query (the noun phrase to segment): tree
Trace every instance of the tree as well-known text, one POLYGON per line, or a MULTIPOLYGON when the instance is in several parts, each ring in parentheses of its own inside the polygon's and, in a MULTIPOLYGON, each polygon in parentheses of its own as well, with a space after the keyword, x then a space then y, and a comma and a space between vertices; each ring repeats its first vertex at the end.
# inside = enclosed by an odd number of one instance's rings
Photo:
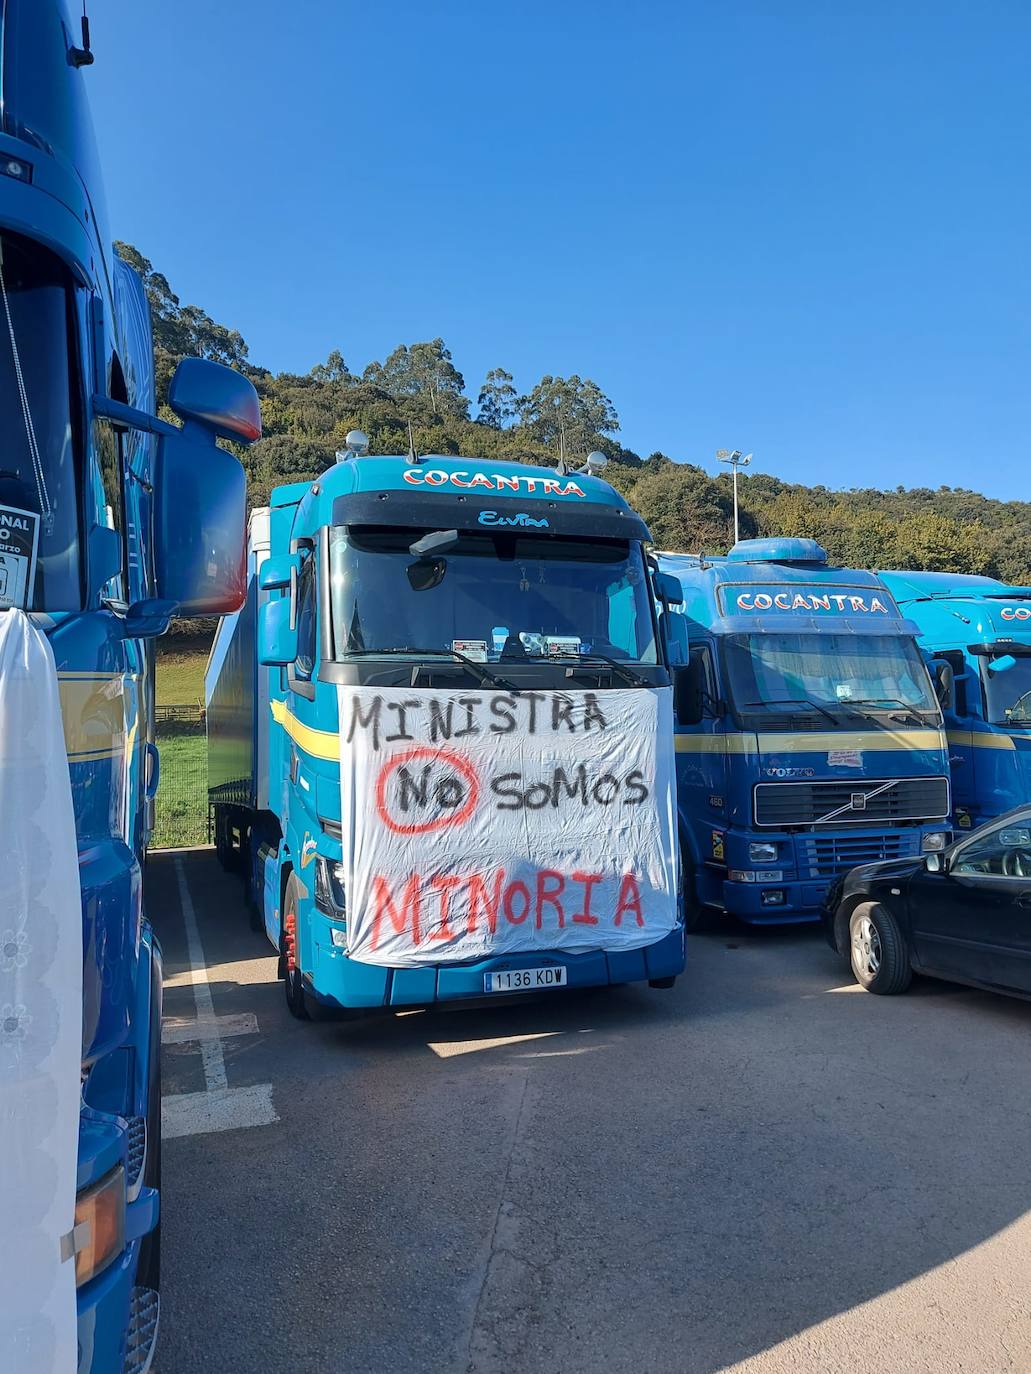
POLYGON ((536 440, 553 446, 563 440, 568 453, 585 454, 597 443, 599 436, 616 432, 619 428, 618 416, 612 403, 594 382, 574 374, 567 379, 545 375, 530 394, 519 399, 518 406, 521 423, 536 440))
POLYGON ((325 363, 319 364, 312 368, 309 375, 314 381, 322 383, 333 382, 352 383, 355 379, 346 364, 340 350, 334 349, 329 354, 325 363))
POLYGON ((513 380, 512 374, 501 368, 494 368, 488 372, 478 396, 478 409, 477 422, 497 430, 505 429, 507 422, 514 418, 516 414, 517 391, 512 384, 513 380))
POLYGON ((452 356, 440 337, 432 341, 398 346, 382 364, 372 363, 365 370, 364 379, 382 388, 398 401, 416 401, 416 413, 425 413, 426 404, 434 418, 447 417, 467 418, 469 402, 464 393, 464 378, 453 365, 452 356))

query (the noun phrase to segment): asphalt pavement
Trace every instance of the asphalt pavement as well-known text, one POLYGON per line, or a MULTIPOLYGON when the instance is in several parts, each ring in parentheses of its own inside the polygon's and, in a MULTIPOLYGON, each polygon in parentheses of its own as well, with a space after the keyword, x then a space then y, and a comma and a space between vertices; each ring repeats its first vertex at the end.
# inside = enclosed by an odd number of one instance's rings
POLYGON ((688 971, 671 992, 634 987, 335 1023, 303 1024, 289 1017, 269 944, 249 929, 238 882, 206 851, 151 855, 146 898, 166 956, 160 1373, 422 1374, 625 1374, 834 1374, 853 1370, 992 1374, 1031 1371, 1031 1004, 923 980, 897 999, 863 994, 814 931, 725 932, 690 940, 688 971))

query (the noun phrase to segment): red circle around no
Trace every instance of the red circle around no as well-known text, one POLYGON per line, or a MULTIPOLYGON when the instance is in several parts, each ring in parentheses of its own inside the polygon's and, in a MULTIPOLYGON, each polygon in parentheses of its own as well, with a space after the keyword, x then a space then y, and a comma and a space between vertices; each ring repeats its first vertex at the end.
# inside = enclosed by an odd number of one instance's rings
POLYGON ((376 811, 381 821, 392 831, 399 834, 420 834, 464 824, 472 814, 479 797, 479 778, 468 760, 450 750, 420 746, 394 756, 383 765, 376 783, 375 796, 376 811), (386 788, 392 776, 400 766, 420 759, 445 763, 465 779, 469 787, 469 795, 461 808, 424 822, 400 823, 391 816, 386 804, 386 788))

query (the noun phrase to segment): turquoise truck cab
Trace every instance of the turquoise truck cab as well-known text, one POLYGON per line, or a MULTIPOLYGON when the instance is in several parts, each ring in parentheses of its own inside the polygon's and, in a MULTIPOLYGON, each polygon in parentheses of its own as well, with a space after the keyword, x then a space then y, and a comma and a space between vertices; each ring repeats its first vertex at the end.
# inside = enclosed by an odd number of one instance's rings
MULTIPOLYGON (((142 864, 152 827, 160 764, 153 740, 154 641, 175 614, 215 614, 238 606, 244 589, 245 480, 238 460, 215 445, 216 435, 246 443, 260 433, 257 397, 248 381, 214 364, 188 359, 172 381, 169 399, 184 428, 157 420, 149 312, 141 281, 112 251, 85 87, 92 57, 85 25, 57 0, 5 0, 0 13, 3 100, 0 127, 0 363, 0 615, 23 612, 49 642, 57 672, 77 844, 83 950, 81 1001, 82 1042, 76 1194, 63 1263, 75 1267, 79 1374, 120 1374, 150 1367, 158 1323, 161 957, 143 902, 142 864), (10 539, 11 513, 32 538, 10 539)), ((46 1326, 27 1313, 24 1332, 0 1331, 0 1365, 12 1371, 51 1368, 46 1326)), ((31 977, 31 905, 26 929, 12 932, 13 957, 0 959, 0 1005, 18 1004, 18 980, 31 977)), ((5 1215, 5 1241, 18 1261, 59 1265, 56 1249, 43 1252, 5 1215)), ((11 1055, 19 1070, 3 1084, 10 1103, 37 1101, 39 1082, 25 1057, 11 1055)), ((16 1176, 20 1155, 3 1160, 6 1180, 16 1176)), ((3 924, 16 927, 25 913, 9 911, 3 924)), ((25 1139, 24 1158, 41 1148, 37 1139, 25 1139)), ((33 857, 19 854, 13 870, 33 857)))
POLYGON ((671 614, 684 619, 689 647, 688 672, 678 674, 675 742, 687 929, 704 925, 725 911, 751 924, 816 920, 830 882, 855 865, 943 848, 948 841, 949 779, 941 712, 916 640, 917 627, 903 616, 881 578, 872 573, 829 566, 825 551, 811 539, 776 538, 741 541, 721 559, 662 553, 658 567, 681 582, 684 603, 671 614))
MULTIPOLYGON (((564 703, 573 695, 603 715, 616 699, 670 714, 670 675, 655 609, 657 577, 645 554, 646 526, 594 469, 575 473, 471 458, 365 456, 360 435, 315 482, 274 490, 270 510, 252 513, 248 601, 239 614, 223 619, 213 647, 206 680, 210 783, 216 845, 225 863, 241 867, 256 919, 278 951, 290 1010, 302 1018, 323 1011, 408 1006, 538 986, 586 986, 640 980, 668 986, 685 964, 680 917, 657 939, 615 949, 602 938, 581 941, 576 953, 558 953, 527 936, 524 954, 439 957, 418 964, 354 953, 358 913, 347 876, 364 822, 384 799, 373 787, 356 798, 357 817, 342 815, 342 794, 351 784, 341 754, 374 689, 388 699, 380 740, 413 740, 429 708, 432 739, 452 755, 468 737, 496 730, 500 750, 517 719, 574 729, 564 703), (457 717, 432 716, 449 691, 457 717)), ((517 769, 497 780, 497 816, 566 807, 572 819, 564 838, 565 896, 557 873, 536 897, 536 923, 597 923, 583 894, 600 878, 577 871, 576 848, 587 832, 597 841, 598 825, 616 827, 643 796, 627 778, 596 779, 591 772, 594 732, 576 766, 533 785, 517 769)), ((435 822, 412 821, 409 862, 431 866, 443 842, 435 822)), ((523 884, 495 889, 494 920, 501 900, 512 923, 527 919, 523 884)), ((443 751, 412 748, 417 765, 401 808, 426 804, 424 755, 443 751)), ((489 867, 496 831, 484 820, 478 856, 489 867)), ((434 785, 455 790, 455 808, 464 788, 452 775, 434 785)), ((672 740, 652 740, 662 765, 672 740)), ((401 897, 389 916, 401 928, 401 897)), ((540 760, 527 738, 527 766, 540 760)))
POLYGON ((948 737, 955 825, 961 830, 976 827, 1031 798, 1031 587, 1010 586, 989 577, 929 572, 887 571, 880 574, 901 608, 920 627, 922 648, 939 680, 948 737))

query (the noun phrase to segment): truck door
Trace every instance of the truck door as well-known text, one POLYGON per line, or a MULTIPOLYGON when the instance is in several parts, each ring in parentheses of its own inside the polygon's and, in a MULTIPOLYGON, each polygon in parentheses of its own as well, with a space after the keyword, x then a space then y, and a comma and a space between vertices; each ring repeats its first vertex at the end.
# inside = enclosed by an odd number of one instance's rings
POLYGON ((701 902, 721 901, 724 863, 723 838, 727 822, 727 764, 724 721, 719 716, 717 705, 720 695, 711 646, 707 643, 693 645, 690 651, 691 664, 700 664, 704 684, 705 708, 702 721, 692 726, 675 725, 675 741, 678 803, 681 831, 689 837, 689 854, 695 869, 696 896, 701 902))

